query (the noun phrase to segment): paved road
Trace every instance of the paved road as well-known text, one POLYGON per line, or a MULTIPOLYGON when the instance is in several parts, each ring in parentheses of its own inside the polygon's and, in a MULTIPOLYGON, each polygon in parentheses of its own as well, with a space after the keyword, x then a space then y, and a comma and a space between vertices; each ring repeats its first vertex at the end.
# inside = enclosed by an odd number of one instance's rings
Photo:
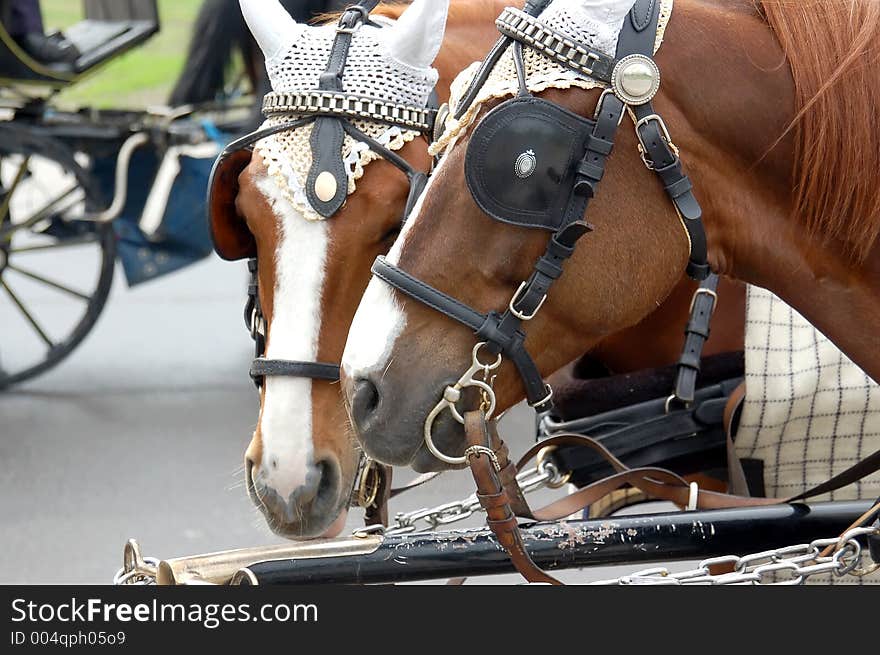
MULTIPOLYGON (((252 349, 240 317, 245 285, 244 267, 212 260, 134 290, 127 289, 120 270, 104 316, 83 346, 67 361, 47 375, 0 396, 0 583, 106 583, 120 564, 122 547, 129 537, 138 538, 147 554, 167 557, 278 542, 244 494, 240 462, 256 417, 257 397, 246 373, 252 349)), ((401 503, 401 508, 412 509, 468 495, 471 490, 467 472, 459 472, 416 492, 401 503)), ((513 411, 504 434, 516 452, 531 438, 532 419, 529 412, 513 411)), ((361 519, 359 511, 349 522, 355 528, 361 519)), ((59 257, 59 271, 63 271, 69 263, 59 257)), ((8 353, 16 344, 2 343, 8 353)))

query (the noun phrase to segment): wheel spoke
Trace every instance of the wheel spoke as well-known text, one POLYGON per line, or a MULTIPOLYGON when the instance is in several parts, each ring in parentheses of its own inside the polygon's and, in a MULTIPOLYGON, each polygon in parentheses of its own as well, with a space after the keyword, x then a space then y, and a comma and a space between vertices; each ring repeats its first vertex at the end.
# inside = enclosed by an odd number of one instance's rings
POLYGON ((8 264, 7 269, 29 278, 50 287, 81 299, 88 302, 91 298, 87 295, 76 290, 44 277, 31 271, 23 269, 17 265, 8 264))
POLYGON ((0 285, 6 292, 35 331, 51 350, 55 345, 22 302, 3 279, 0 279, 0 285))
POLYGON ((30 161, 30 156, 26 156, 23 160, 9 189, 5 189, 3 195, 2 205, 0 205, 0 223, 2 223, 8 214, 9 208, 10 200, 15 190, 24 178, 30 161))
POLYGON ((52 243, 12 248, 8 251, 10 255, 15 254, 19 254, 71 247, 95 243, 98 241, 98 235, 91 233, 70 238, 66 238, 52 243))
MULTIPOLYGON (((73 186, 49 201, 27 219, 19 223, 14 224, 10 224, 0 229, 0 238, 8 238, 17 231, 29 228, 47 217, 54 211, 56 211, 56 207, 78 190, 79 186, 73 186)), ((68 208, 81 199, 76 199, 65 207, 58 211, 68 208)))

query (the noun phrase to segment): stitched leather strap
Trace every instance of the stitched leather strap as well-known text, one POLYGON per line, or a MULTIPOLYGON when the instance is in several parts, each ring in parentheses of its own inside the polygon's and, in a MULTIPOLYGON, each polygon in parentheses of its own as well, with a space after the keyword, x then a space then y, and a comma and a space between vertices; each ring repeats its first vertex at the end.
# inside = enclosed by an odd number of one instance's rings
MULTIPOLYGON (((480 66, 467 90, 463 95, 459 103, 454 109, 454 118, 459 121, 472 103, 501 58, 513 42, 511 37, 504 35, 498 40, 480 66)), ((535 18, 550 4, 551 0, 527 0, 522 12, 535 18)))
MULTIPOLYGON (((342 122, 338 117, 326 116, 318 116, 316 120, 310 139, 313 161, 306 183, 306 194, 310 204, 318 213, 326 218, 335 214, 345 202, 348 194, 348 180, 346 168, 342 156, 344 133, 342 122), (330 174, 335 181, 335 194, 327 200, 319 197, 316 187, 319 176, 330 174)), ((318 91, 325 93, 343 93, 342 77, 355 30, 368 20, 369 14, 379 3, 375 0, 366 0, 358 6, 352 6, 345 10, 340 18, 326 68, 319 78, 318 91)))
POLYGON ((703 348, 710 335, 710 325, 717 303, 717 290, 719 279, 716 274, 712 274, 701 283, 699 290, 695 292, 692 303, 689 320, 685 330, 685 341, 682 354, 678 362, 674 392, 675 399, 681 403, 687 405, 695 401, 696 385, 701 366, 703 348))
POLYGON ((266 377, 297 377, 338 382, 340 378, 340 367, 335 364, 258 358, 252 361, 250 369, 250 376, 254 379, 262 379, 266 377))
POLYGON ((489 454, 492 450, 484 416, 480 411, 465 413, 465 430, 469 447, 469 463, 477 488, 477 496, 487 515, 487 524, 509 555, 514 565, 528 582, 557 585, 561 584, 558 580, 542 571, 532 560, 525 547, 516 517, 511 507, 511 501, 499 477, 499 468, 496 468, 496 460, 489 454))
MULTIPOLYGON (((688 506, 691 492, 690 485, 680 476, 670 471, 652 467, 630 469, 603 445, 595 439, 575 434, 560 434, 540 442, 523 455, 515 467, 519 470, 535 457, 546 446, 580 446, 589 448, 598 453, 618 472, 614 475, 585 487, 542 509, 533 511, 529 514, 539 520, 558 520, 579 511, 626 484, 636 487, 653 498, 672 502, 682 507, 688 506)), ((880 470, 880 450, 824 483, 816 486, 798 495, 786 498, 755 498, 700 489, 697 494, 697 509, 719 509, 793 503, 805 500, 840 489, 880 470)))

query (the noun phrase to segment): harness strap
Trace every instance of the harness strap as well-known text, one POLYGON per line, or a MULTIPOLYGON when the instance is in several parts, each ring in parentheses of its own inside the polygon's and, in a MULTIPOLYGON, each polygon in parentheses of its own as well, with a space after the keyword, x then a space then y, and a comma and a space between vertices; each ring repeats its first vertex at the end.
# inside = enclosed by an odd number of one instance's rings
POLYGON ((631 108, 636 118, 636 129, 646 166, 657 174, 676 209, 688 234, 690 243, 690 254, 687 272, 690 277, 699 280, 706 279, 711 272, 708 262, 708 248, 706 235, 702 220, 702 210, 693 192, 693 186, 683 168, 677 149, 671 141, 665 123, 654 111, 652 104, 648 103, 631 108))
MULTIPOLYGON (((341 208, 348 195, 348 178, 342 155, 344 132, 342 122, 338 117, 319 116, 316 120, 310 139, 313 156, 313 164, 306 181, 306 195, 312 207, 325 218, 332 216, 341 208), (322 179, 319 185, 319 178, 330 175, 333 182, 322 179)), ((320 75, 318 87, 319 92, 338 93, 343 92, 342 78, 350 47, 356 30, 369 19, 369 14, 378 4, 378 0, 364 0, 361 4, 347 8, 340 17, 325 71, 320 75)))
POLYGON ((673 398, 684 405, 688 405, 694 402, 697 379, 701 368, 703 348, 710 335, 711 320, 717 304, 717 289, 720 278, 715 274, 711 274, 703 281, 693 297, 689 320, 685 330, 685 342, 682 354, 678 362, 673 398))
POLYGON ((258 386, 262 386, 262 380, 266 377, 297 377, 334 382, 338 382, 340 378, 340 367, 334 364, 314 362, 268 359, 260 357, 253 360, 250 369, 250 377, 258 382, 258 386))
MULTIPOLYGON (((515 40, 506 34, 498 40, 480 66, 467 90, 463 95, 458 106, 454 108, 454 118, 459 121, 474 101, 478 93, 501 58, 515 40)), ((549 5, 552 0, 527 0, 523 9, 523 13, 529 16, 536 17, 549 5)))
POLYGON ((481 411, 465 413, 465 430, 468 442, 468 460, 477 488, 477 497, 487 516, 487 524, 509 555, 515 567, 526 580, 532 583, 559 585, 559 581, 541 570, 532 560, 525 547, 516 516, 511 507, 511 500, 499 477, 501 467, 494 450, 491 446, 485 420, 481 411))

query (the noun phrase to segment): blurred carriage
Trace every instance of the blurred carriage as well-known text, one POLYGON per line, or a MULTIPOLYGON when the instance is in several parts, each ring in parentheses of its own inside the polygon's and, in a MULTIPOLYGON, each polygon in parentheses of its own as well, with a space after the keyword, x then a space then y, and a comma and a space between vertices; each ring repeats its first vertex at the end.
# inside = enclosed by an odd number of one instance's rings
POLYGON ((207 179, 214 157, 228 136, 243 131, 250 117, 250 101, 231 99, 181 107, 139 111, 82 109, 71 112, 54 107, 52 100, 60 90, 73 86, 109 62, 141 45, 160 31, 157 0, 84 0, 84 19, 64 32, 81 53, 73 63, 46 65, 34 60, 0 25, 0 299, 3 330, 0 345, 0 389, 27 380, 51 368, 73 351, 93 328, 110 293, 116 260, 120 260, 130 286, 179 269, 207 256, 212 251, 203 215, 207 179))

